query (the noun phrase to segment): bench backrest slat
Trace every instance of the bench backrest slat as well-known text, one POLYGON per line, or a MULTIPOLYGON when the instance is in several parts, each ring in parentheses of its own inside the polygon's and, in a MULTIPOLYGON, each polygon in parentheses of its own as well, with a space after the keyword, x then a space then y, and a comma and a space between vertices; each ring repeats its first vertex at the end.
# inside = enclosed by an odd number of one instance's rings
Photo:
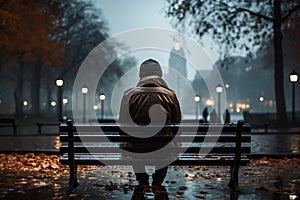
MULTIPOLYGON (((70 126, 63 124, 60 125, 60 140, 63 144, 60 148, 60 152, 65 153, 70 153, 70 150, 75 153, 87 153, 91 152, 106 153, 115 152, 114 149, 121 147, 126 150, 134 152, 144 152, 154 147, 140 145, 144 143, 150 144, 153 143, 164 143, 172 141, 175 145, 172 146, 174 152, 196 153, 207 151, 218 154, 237 154, 237 142, 244 144, 251 142, 251 138, 252 137, 238 133, 251 133, 251 127, 248 123, 242 126, 238 126, 233 124, 178 124, 166 125, 162 128, 159 126, 144 127, 112 123, 107 124, 77 124, 70 126), (175 143, 172 136, 155 136, 148 138, 137 138, 126 135, 119 135, 124 133, 123 129, 127 131, 138 132, 142 134, 146 131, 160 130, 168 129, 179 130, 176 136, 175 143), (186 143, 194 143, 190 146, 185 146, 186 143), (68 144, 74 146, 72 149, 68 148, 68 144), (196 130, 198 134, 194 134, 196 130)), ((242 145, 240 146, 238 152, 243 153, 251 153, 251 147, 242 145)))
POLYGON ((15 119, 11 118, 0 118, 0 123, 4 123, 11 124, 15 125, 15 119))
MULTIPOLYGON (((123 125, 125 124, 119 125, 121 124, 110 123, 112 124, 74 124, 74 132, 103 132, 101 131, 108 132, 124 132, 123 130, 127 130, 125 132, 144 132, 145 130, 151 132, 159 130, 164 131, 165 129, 170 130, 170 129, 177 130, 179 129, 182 132, 208 132, 206 131, 213 132, 237 132, 238 128, 236 125, 232 125, 228 124, 225 125, 221 124, 212 124, 208 125, 202 124, 179 124, 165 125, 162 129, 160 125, 156 126, 155 125, 150 127, 141 126, 123 125)), ((252 127, 248 124, 246 124, 241 127, 241 131, 244 132, 250 132, 252 127)), ((61 124, 60 127, 60 132, 67 132, 69 127, 65 124, 61 124)))

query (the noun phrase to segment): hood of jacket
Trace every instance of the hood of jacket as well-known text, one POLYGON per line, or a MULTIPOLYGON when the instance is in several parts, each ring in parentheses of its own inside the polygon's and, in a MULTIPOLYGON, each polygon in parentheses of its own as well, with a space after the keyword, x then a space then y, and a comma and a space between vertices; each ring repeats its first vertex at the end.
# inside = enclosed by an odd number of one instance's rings
POLYGON ((154 76, 148 76, 141 78, 137 85, 137 87, 163 87, 168 89, 168 87, 166 83, 161 77, 153 75, 154 76))

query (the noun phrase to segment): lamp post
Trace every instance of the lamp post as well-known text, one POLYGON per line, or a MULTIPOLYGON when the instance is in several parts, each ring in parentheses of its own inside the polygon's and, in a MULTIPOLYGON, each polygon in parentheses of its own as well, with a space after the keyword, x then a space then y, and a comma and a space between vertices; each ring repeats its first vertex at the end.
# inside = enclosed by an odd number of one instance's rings
POLYGON ((199 108, 198 109, 200 99, 199 95, 195 95, 194 100, 194 101, 196 105, 196 117, 195 115, 196 120, 198 120, 198 116, 199 116, 198 112, 199 108))
POLYGON ((88 92, 88 90, 87 86, 83 86, 81 89, 81 91, 83 95, 83 123, 87 122, 86 121, 86 96, 88 92))
POLYGON ((66 97, 62 99, 62 100, 64 107, 64 111, 65 109, 64 114, 65 112, 63 119, 66 120, 68 115, 67 107, 68 101, 68 100, 66 97))
POLYGON ((263 103, 264 105, 264 98, 265 97, 261 96, 259 98, 260 103, 261 101, 261 105, 262 113, 264 109, 262 108, 264 108, 263 103))
POLYGON ((292 120, 295 121, 295 85, 298 81, 298 73, 294 70, 290 73, 289 78, 290 78, 290 82, 292 83, 292 120))
POLYGON ((59 112, 59 121, 61 122, 63 121, 62 112, 62 87, 64 83, 63 79, 59 77, 55 82, 57 87, 58 87, 58 100, 59 106, 58 104, 59 112))
POLYGON ((104 102, 105 98, 106 98, 104 93, 101 93, 99 97, 101 102, 101 120, 105 119, 104 118, 104 102))
POLYGON ((218 119, 221 119, 221 94, 223 90, 223 86, 222 88, 221 84, 218 84, 216 87, 216 91, 218 94, 218 119))

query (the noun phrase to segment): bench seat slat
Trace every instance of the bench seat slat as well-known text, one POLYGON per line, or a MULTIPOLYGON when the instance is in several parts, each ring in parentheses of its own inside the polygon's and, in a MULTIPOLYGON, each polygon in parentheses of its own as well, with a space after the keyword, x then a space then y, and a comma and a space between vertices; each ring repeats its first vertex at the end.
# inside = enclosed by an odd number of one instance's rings
MULTIPOLYGON (((87 142, 104 142, 108 140, 112 141, 113 142, 137 142, 136 138, 127 136, 111 135, 74 135, 74 142, 78 142, 82 141, 87 142)), ((176 141, 184 142, 185 141, 189 141, 193 140, 193 142, 215 141, 222 142, 232 142, 232 143, 236 142, 236 136, 234 135, 222 135, 218 136, 210 135, 181 135, 176 138, 176 141)), ((154 136, 156 137, 147 138, 147 142, 158 142, 167 141, 171 139, 171 137, 167 136, 154 136)), ((241 142, 246 143, 252 142, 251 141, 251 137, 249 136, 245 136, 245 135, 241 137, 241 142)), ((60 135, 60 141, 63 142, 68 142, 68 138, 67 134, 63 134, 65 135, 60 135)))
MULTIPOLYGON (((120 147, 116 145, 114 146, 101 146, 103 147, 97 146, 99 147, 91 146, 75 146, 74 148, 74 152, 82 153, 95 152, 108 153, 118 151, 115 149, 120 147)), ((214 153, 235 153, 236 149, 235 147, 201 147, 201 151, 209 152, 214 153)), ((173 147, 175 148, 170 147, 166 150, 173 151, 181 152, 187 149, 185 152, 190 153, 197 153, 200 151, 200 147, 187 147, 189 148, 183 147, 173 147)), ((150 151, 154 149, 150 147, 140 147, 140 151, 138 147, 122 147, 123 149, 134 152, 141 152, 150 151)), ((251 148, 249 147, 242 147, 241 149, 241 153, 249 153, 251 152, 251 148)), ((60 152, 65 153, 69 152, 67 146, 61 146, 60 148, 60 152)))
MULTIPOLYGON (((131 165, 135 163, 142 162, 142 163, 149 162, 153 163, 153 164, 161 162, 161 160, 151 160, 150 162, 148 158, 147 160, 141 159, 133 159, 126 157, 124 157, 120 154, 99 154, 101 153, 93 154, 86 154, 75 154, 75 161, 77 165, 104 165, 100 160, 109 161, 113 165, 131 165)), ((170 165, 212 165, 210 166, 219 165, 229 165, 233 164, 234 156, 229 156, 211 155, 208 157, 200 157, 195 153, 193 157, 190 153, 190 155, 183 155, 179 157, 179 158, 175 161, 170 165)), ((68 159, 68 154, 64 154, 60 161, 61 163, 65 165, 69 164, 68 159)), ((245 156, 242 156, 241 161, 241 165, 246 165, 249 163, 249 159, 245 156)))

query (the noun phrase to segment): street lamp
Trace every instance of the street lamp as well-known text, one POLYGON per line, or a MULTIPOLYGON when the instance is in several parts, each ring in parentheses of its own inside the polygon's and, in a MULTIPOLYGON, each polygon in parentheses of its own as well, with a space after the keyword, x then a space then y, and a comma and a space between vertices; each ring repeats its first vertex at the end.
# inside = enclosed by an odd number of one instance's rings
POLYGON ((50 104, 53 108, 54 107, 56 106, 56 102, 55 101, 51 101, 50 104))
POLYGON ((68 103, 68 99, 67 98, 63 98, 62 103, 63 101, 64 106, 65 105, 68 103))
POLYGON ((216 87, 216 91, 218 94, 218 119, 221 119, 221 94, 223 90, 223 86, 222 88, 221 84, 218 84, 216 87))
POLYGON ((198 120, 198 114, 199 116, 198 111, 199 107, 198 109, 200 99, 199 95, 195 95, 194 99, 196 106, 196 120, 198 120))
POLYGON ((62 99, 62 102, 64 106, 64 115, 63 119, 66 120, 68 115, 67 105, 68 103, 69 102, 67 98, 66 97, 62 99))
POLYGON ((104 93, 101 93, 99 97, 101 102, 101 120, 105 119, 104 118, 104 102, 105 98, 106 98, 104 93))
POLYGON ((26 100, 23 101, 23 106, 26 107, 29 105, 29 102, 26 100))
POLYGON ((86 120, 86 96, 88 92, 88 90, 87 86, 83 86, 81 89, 81 91, 83 95, 83 121, 85 124, 86 120))
POLYGON ((263 112, 263 108, 264 98, 265 97, 261 96, 260 95, 259 100, 261 103, 262 112, 263 112))
POLYGON ((289 76, 290 80, 290 81, 292 84, 292 120, 295 121, 295 83, 299 82, 298 81, 298 74, 294 69, 290 74, 289 76))
POLYGON ((55 82, 57 87, 58 87, 58 94, 59 110, 59 121, 61 122, 63 121, 62 112, 62 87, 64 82, 62 78, 59 77, 55 82))

